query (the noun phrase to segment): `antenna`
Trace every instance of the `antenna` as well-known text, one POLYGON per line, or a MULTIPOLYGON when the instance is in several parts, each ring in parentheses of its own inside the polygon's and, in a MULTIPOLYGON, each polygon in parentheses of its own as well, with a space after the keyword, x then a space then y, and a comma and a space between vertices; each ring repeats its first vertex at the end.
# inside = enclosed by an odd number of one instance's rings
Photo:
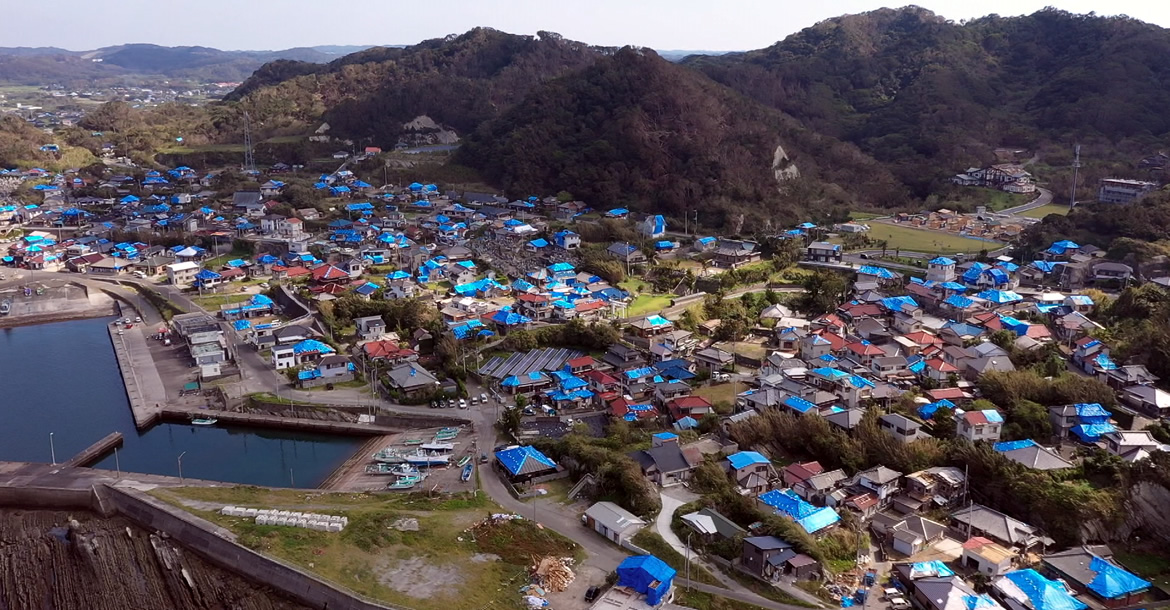
POLYGON ((256 171, 251 132, 250 127, 250 117, 248 113, 244 111, 244 145, 245 151, 244 170, 248 172, 254 172, 256 171))
POLYGON ((1080 155, 1081 146, 1078 143, 1075 147, 1075 154, 1073 164, 1072 166, 1074 171, 1072 182, 1070 200, 1070 209, 1076 206, 1076 189, 1077 185, 1078 171, 1081 166, 1080 155))

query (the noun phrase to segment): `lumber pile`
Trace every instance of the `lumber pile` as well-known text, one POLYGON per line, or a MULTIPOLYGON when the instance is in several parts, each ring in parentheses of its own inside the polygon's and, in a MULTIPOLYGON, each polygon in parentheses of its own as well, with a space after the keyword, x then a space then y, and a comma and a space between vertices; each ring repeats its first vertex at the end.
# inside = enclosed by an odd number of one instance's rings
POLYGON ((553 592, 562 592, 574 581, 575 575, 571 569, 572 559, 548 556, 539 558, 534 557, 531 569, 533 580, 538 582, 545 590, 553 592))

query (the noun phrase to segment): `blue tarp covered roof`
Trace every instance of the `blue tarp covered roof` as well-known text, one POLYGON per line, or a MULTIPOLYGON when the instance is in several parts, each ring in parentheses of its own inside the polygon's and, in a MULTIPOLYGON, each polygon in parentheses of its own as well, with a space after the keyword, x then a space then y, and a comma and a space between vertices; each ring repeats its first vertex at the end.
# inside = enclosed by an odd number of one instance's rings
POLYGON ((727 457, 733 468, 738 469, 757 464, 769 464, 770 460, 758 452, 752 451, 740 451, 727 457))
POLYGON ((801 413, 806 413, 815 409, 816 409, 816 405, 808 400, 795 396, 789 396, 784 402, 785 405, 801 413))
POLYGON ((814 533, 839 521, 841 517, 830 507, 817 507, 806 502, 789 491, 772 490, 759 496, 760 501, 776 509, 777 513, 791 517, 808 533, 814 533))
POLYGON ((1085 610, 1088 606, 1072 596, 1061 583, 1046 578, 1031 568, 1007 573, 1003 577, 1013 584, 1026 596, 1034 610, 1085 610))
POLYGON ((293 347, 294 354, 317 353, 331 353, 335 351, 332 347, 320 341, 312 339, 307 339, 297 343, 293 347))
POLYGON ((677 572, 663 561, 651 555, 630 556, 620 563, 616 570, 619 585, 630 588, 639 593, 646 595, 646 603, 651 606, 656 606, 661 602, 663 597, 670 589, 677 572))
POLYGON ((1087 585, 1089 589, 1106 599, 1111 599, 1146 590, 1150 587, 1151 583, 1099 557, 1094 556, 1090 563, 1089 569, 1097 573, 1095 578, 1087 585))
POLYGON ((945 257, 940 256, 933 259, 929 261, 929 264, 934 265, 949 265, 951 266, 956 265, 956 261, 952 259, 945 257))
POLYGON ((864 275, 870 275, 878 277, 882 279, 896 279, 899 275, 888 269, 882 267, 871 265, 863 265, 858 269, 858 273, 864 275))
POLYGON ((543 248, 549 246, 549 244, 546 240, 542 238, 538 238, 530 241, 529 244, 537 248, 543 248))
POLYGON ((530 474, 556 468, 556 463, 534 447, 528 446, 518 446, 495 452, 495 457, 506 470, 514 476, 530 474))

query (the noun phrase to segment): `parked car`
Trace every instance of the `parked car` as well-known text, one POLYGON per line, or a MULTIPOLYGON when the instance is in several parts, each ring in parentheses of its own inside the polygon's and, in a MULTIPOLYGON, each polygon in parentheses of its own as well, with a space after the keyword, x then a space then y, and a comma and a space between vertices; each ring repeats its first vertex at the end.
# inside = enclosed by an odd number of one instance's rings
POLYGON ((488 400, 488 396, 486 392, 480 394, 480 398, 485 404, 488 400))
POLYGON ((142 323, 142 319, 140 316, 136 316, 134 320, 135 323, 142 323))
POLYGON ((724 372, 717 372, 712 375, 712 380, 719 382, 729 382, 731 379, 731 374, 724 372))
POLYGON ((467 405, 467 401, 464 399, 460 398, 458 402, 458 403, 460 409, 464 409, 468 408, 467 405))
POLYGON ((600 586, 590 586, 587 590, 584 595, 584 600, 588 602, 592 602, 596 600, 600 593, 600 586))

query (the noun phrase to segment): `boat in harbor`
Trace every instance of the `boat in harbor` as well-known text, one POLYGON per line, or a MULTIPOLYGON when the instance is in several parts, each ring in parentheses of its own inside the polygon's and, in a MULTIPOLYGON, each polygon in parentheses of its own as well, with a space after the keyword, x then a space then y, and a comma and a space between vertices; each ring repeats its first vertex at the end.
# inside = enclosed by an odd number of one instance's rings
POLYGON ((415 446, 423 444, 425 441, 422 439, 407 439, 402 442, 403 445, 410 446, 415 446))
POLYGON ((365 471, 367 474, 376 475, 394 475, 398 474, 395 470, 399 465, 381 462, 373 464, 367 465, 365 471))
POLYGON ((446 466, 450 465, 450 455, 431 455, 421 452, 419 453, 405 456, 405 462, 412 465, 428 467, 441 466, 446 466))
POLYGON ((466 466, 471 460, 471 455, 465 455, 458 461, 457 466, 462 467, 466 466))
POLYGON ((198 426, 211 426, 215 425, 219 421, 215 418, 209 418, 197 417, 191 419, 190 424, 198 426))
POLYGON ((448 443, 432 442, 430 443, 425 443, 420 446, 420 449, 424 451, 437 452, 450 452, 454 450, 455 446, 453 443, 448 443))
POLYGON ((461 481, 466 482, 471 478, 473 471, 474 465, 469 463, 465 465, 461 474, 461 481))
POLYGON ((404 476, 387 485, 387 489, 392 490, 410 489, 422 482, 425 477, 420 474, 418 475, 404 476))
POLYGON ((373 454, 372 459, 377 462, 393 464, 397 464, 405 462, 405 456, 399 451, 392 448, 385 448, 373 454))

